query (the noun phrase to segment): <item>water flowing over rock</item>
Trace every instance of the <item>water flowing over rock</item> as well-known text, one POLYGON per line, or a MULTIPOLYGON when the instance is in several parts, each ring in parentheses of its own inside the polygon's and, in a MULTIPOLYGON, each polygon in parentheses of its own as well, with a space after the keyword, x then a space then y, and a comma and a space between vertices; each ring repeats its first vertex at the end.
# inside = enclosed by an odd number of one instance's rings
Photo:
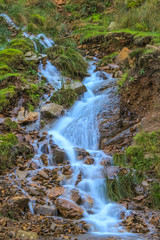
POLYGON ((66 85, 65 86, 66 90, 68 88, 74 90, 75 90, 75 92, 79 95, 85 92, 86 92, 87 89, 86 88, 84 84, 80 82, 76 82, 66 85))
POLYGON ((41 113, 44 118, 49 119, 53 119, 58 117, 62 115, 63 107, 63 106, 57 104, 52 103, 44 105, 41 109, 41 113))
POLYGON ((57 199, 55 202, 56 205, 61 214, 65 217, 68 218, 78 219, 78 218, 82 217, 82 216, 84 212, 83 208, 80 207, 76 204, 66 199, 59 198, 61 199, 57 199))

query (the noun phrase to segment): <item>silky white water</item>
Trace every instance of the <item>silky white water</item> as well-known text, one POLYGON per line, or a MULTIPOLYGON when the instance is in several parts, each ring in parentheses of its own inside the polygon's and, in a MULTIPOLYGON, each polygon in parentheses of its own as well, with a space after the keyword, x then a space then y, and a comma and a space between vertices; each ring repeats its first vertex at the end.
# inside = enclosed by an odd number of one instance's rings
MULTIPOLYGON (((85 84, 87 91, 81 99, 82 100, 76 102, 70 111, 65 114, 62 118, 57 121, 53 128, 49 132, 53 137, 53 139, 58 146, 66 151, 73 170, 72 178, 63 183, 65 188, 68 193, 68 198, 72 189, 78 189, 83 199, 84 198, 91 197, 93 200, 93 204, 91 207, 86 200, 82 206, 85 210, 84 215, 84 220, 91 224, 92 232, 107 234, 118 234, 122 229, 118 224, 120 221, 120 215, 125 209, 121 206, 115 203, 110 203, 107 199, 106 181, 103 175, 103 168, 100 164, 100 161, 108 157, 104 152, 99 150, 99 136, 97 116, 102 109, 104 104, 108 100, 106 95, 95 95, 94 92, 104 80, 100 77, 99 72, 94 72, 96 67, 93 62, 91 62, 89 71, 90 77, 86 77, 83 83, 85 84), (94 159, 94 164, 90 165, 85 164, 76 158, 75 147, 84 148, 89 152, 94 159), (82 180, 76 185, 77 178, 80 173, 82 176, 82 180)), ((106 74, 109 79, 111 77, 106 74)))

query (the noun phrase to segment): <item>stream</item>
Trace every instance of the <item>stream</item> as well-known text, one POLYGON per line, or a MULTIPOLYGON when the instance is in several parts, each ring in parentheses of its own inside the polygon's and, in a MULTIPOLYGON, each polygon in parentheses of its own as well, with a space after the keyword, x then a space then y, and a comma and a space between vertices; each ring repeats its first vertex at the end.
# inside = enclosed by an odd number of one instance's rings
MULTIPOLYGON (((60 198, 71 200, 71 194, 72 190, 78 191, 80 195, 84 200, 89 196, 92 200, 92 207, 86 200, 80 205, 84 210, 82 218, 85 221, 91 226, 91 233, 102 235, 106 235, 122 237, 129 239, 133 238, 134 234, 127 233, 120 224, 121 222, 121 213, 129 214, 124 206, 111 202, 107 197, 106 179, 104 172, 104 167, 100 163, 107 158, 112 163, 112 158, 99 149, 99 142, 98 115, 106 103, 111 104, 107 94, 96 90, 107 81, 108 87, 111 82, 117 82, 110 75, 104 72, 103 73, 106 77, 105 81, 101 76, 102 72, 96 71, 95 61, 89 61, 88 77, 83 80, 83 84, 85 85, 87 90, 80 98, 80 100, 76 101, 72 108, 65 113, 62 117, 48 125, 43 131, 47 130, 48 134, 48 148, 50 149, 50 138, 52 138, 53 142, 65 151, 73 172, 70 179, 64 179, 59 183, 65 188, 65 193, 60 198), (90 166, 77 158, 76 150, 77 148, 84 149, 90 154, 90 158, 94 161, 90 166), (81 181, 77 182, 78 176, 81 175, 81 181)), ((53 169, 56 167, 52 157, 51 150, 48 154, 48 166, 44 165, 40 158, 43 153, 42 151, 43 145, 35 141, 33 145, 36 153, 32 160, 34 162, 39 166, 38 170, 32 170, 28 171, 29 175, 26 179, 28 187, 31 183, 33 177, 37 175, 40 170, 47 169, 53 169)), ((48 83, 52 85, 56 89, 61 88, 62 77, 58 69, 48 61, 44 67, 40 62, 39 68, 41 72, 41 76, 45 77, 48 83)), ((30 38, 33 42, 37 52, 37 46, 34 39, 39 39, 40 43, 46 48, 52 47, 54 45, 54 41, 48 38, 43 34, 36 35, 31 35, 26 32, 22 33, 26 38, 30 38)), ((0 16, 5 18, 9 24, 17 29, 16 25, 11 20, 7 15, 1 14, 0 16)), ((31 213, 34 214, 34 208, 36 204, 34 200, 31 197, 29 205, 31 213)), ((24 195, 30 196, 29 195, 19 183, 19 188, 23 191, 24 195)), ((51 203, 46 198, 46 202, 51 203)), ((32 128, 30 125, 28 129, 32 128)))

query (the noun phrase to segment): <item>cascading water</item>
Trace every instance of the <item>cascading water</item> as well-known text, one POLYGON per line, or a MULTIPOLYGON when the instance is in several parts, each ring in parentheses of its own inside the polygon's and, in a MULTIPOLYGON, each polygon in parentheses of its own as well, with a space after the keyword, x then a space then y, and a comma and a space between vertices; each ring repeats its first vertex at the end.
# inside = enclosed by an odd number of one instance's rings
MULTIPOLYGON (((103 151, 98 150, 99 135, 97 119, 97 115, 103 107, 105 101, 107 101, 107 96, 103 95, 95 95, 94 92, 104 80, 99 77, 99 72, 94 72, 96 67, 93 62, 91 62, 89 71, 90 77, 85 78, 84 83, 88 91, 84 95, 81 100, 76 102, 72 109, 63 117, 57 121, 56 125, 48 132, 52 135, 54 140, 57 145, 65 150, 70 161, 73 171, 72 178, 64 184, 69 196, 70 189, 78 189, 82 197, 85 196, 90 196, 93 200, 93 204, 92 208, 88 207, 86 203, 82 204, 85 211, 84 216, 84 220, 91 224, 92 228, 92 232, 95 232, 103 234, 119 234, 122 229, 117 226, 120 220, 120 215, 125 208, 117 204, 109 202, 106 197, 106 189, 105 179, 103 175, 103 168, 100 164, 100 161, 108 157, 103 151), (94 159, 94 165, 87 165, 76 159, 75 147, 83 148, 87 150, 94 159), (76 186, 76 181, 79 174, 83 175, 81 180, 76 186), (88 213, 92 211, 92 214, 88 213)), ((105 73, 109 79, 111 77, 105 73)))

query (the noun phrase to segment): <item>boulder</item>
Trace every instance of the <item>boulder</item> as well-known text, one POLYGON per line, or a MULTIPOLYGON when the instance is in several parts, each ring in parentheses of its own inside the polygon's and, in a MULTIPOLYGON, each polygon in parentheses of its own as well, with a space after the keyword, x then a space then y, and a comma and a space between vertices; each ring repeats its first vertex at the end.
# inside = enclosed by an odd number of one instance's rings
POLYGON ((17 120, 18 123, 21 124, 25 124, 37 121, 39 118, 39 114, 38 112, 34 112, 24 111, 26 110, 22 107, 18 113, 17 120))
POLYGON ((68 85, 65 85, 66 90, 68 88, 74 90, 75 90, 75 92, 79 95, 87 91, 87 90, 84 84, 80 82, 74 82, 68 85))
POLYGON ((75 189, 74 188, 71 192, 71 200, 75 202, 76 204, 80 205, 82 203, 82 199, 80 195, 79 196, 79 191, 75 189))
POLYGON ((25 209, 28 208, 29 198, 24 196, 17 196, 10 198, 8 201, 8 202, 17 206, 21 209, 25 209))
POLYGON ((57 208, 55 206, 41 205, 37 205, 35 209, 35 213, 40 215, 47 216, 56 216, 57 214, 57 208))
POLYGON ((84 213, 84 209, 76 204, 77 203, 74 203, 66 199, 60 198, 55 201, 55 204, 62 215, 67 218, 78 219, 81 217, 82 217, 83 213, 84 213))
POLYGON ((19 240, 38 240, 39 238, 36 232, 28 231, 18 230, 16 236, 19 240))
POLYGON ((53 149, 52 153, 53 151, 53 161, 58 164, 65 163, 63 162, 67 160, 67 156, 64 150, 57 147, 58 148, 53 149))
POLYGON ((130 50, 126 47, 124 47, 119 54, 116 59, 116 64, 118 64, 122 65, 130 62, 131 60, 129 54, 131 51, 132 50, 130 50))
POLYGON ((41 114, 44 118, 51 119, 49 118, 53 119, 51 118, 57 118, 62 115, 63 111, 63 106, 53 103, 48 104, 44 105, 41 109, 41 114))

